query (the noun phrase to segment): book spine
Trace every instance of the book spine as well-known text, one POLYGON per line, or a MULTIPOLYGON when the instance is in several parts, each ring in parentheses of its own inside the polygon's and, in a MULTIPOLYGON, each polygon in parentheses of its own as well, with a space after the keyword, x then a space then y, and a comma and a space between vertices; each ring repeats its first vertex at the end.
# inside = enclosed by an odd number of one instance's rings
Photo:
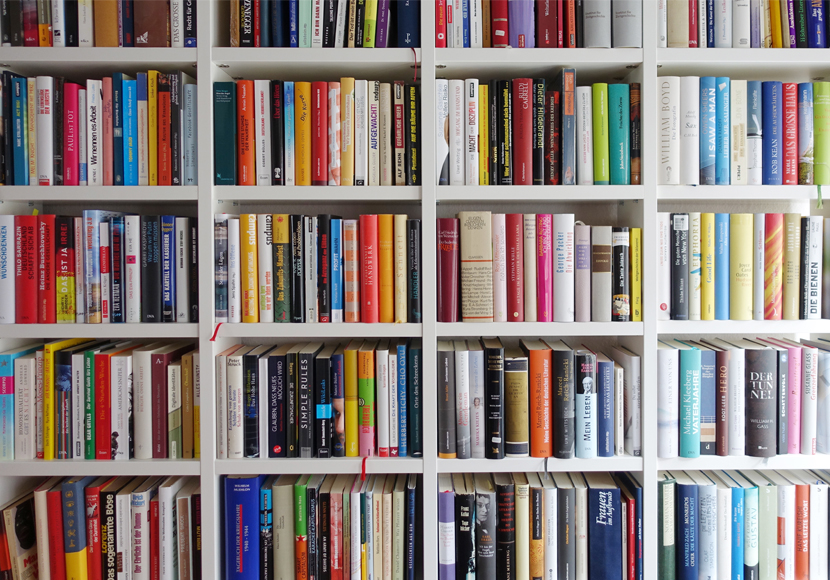
POLYGON ((764 320, 764 287, 765 259, 764 255, 765 249, 765 213, 754 214, 753 233, 753 279, 752 286, 753 308, 753 320, 764 320))
POLYGON ((701 352, 695 348, 694 350, 681 350, 679 358, 680 420, 680 456, 694 458, 700 456, 701 440, 700 418, 701 398, 701 352))
POLYGON ((730 221, 730 320, 751 320, 753 316, 753 291, 752 276, 746 274, 753 271, 753 252, 752 248, 753 232, 753 214, 731 214, 730 221))
POLYGON ((598 361, 596 375, 597 381, 598 409, 597 407, 598 457, 613 457, 615 453, 615 436, 614 429, 615 417, 614 374, 614 361, 598 361))
POLYGON ((699 83, 700 87, 699 130, 699 185, 715 185, 715 172, 717 141, 717 132, 716 81, 715 77, 701 77, 699 83))
POLYGON ((555 308, 553 291, 554 287, 554 231, 553 216, 549 214, 536 214, 536 239, 535 250, 536 262, 535 266, 536 276, 536 320, 540 322, 550 322, 554 320, 555 308))
POLYGON ((538 320, 537 311, 538 306, 537 301, 538 290, 537 285, 537 262, 539 258, 539 248, 537 244, 537 214, 524 214, 524 246, 523 250, 524 258, 524 318, 526 322, 534 322, 538 320))
POLYGON ((552 284, 550 288, 553 295, 553 321, 560 322, 573 322, 575 317, 574 292, 574 214, 554 214, 552 222, 552 284))
POLYGON ((798 110, 797 95, 799 86, 795 83, 782 83, 783 105, 782 109, 783 149, 782 153, 783 167, 782 184, 787 185, 797 185, 799 181, 798 176, 798 121, 797 116, 798 110))
POLYGON ((800 214, 787 213, 784 217, 784 264, 783 277, 783 319, 788 320, 798 320, 800 315, 801 281, 801 218, 800 214))
POLYGON ((575 355, 575 383, 576 387, 575 408, 576 426, 575 424, 576 457, 586 459, 595 458, 597 454, 598 443, 597 430, 597 396, 596 373, 596 356, 588 351, 577 351, 575 355))
POLYGON ((176 243, 175 234, 175 216, 161 216, 160 224, 161 240, 161 274, 162 322, 176 322, 176 303, 175 248, 176 243))
POLYGON ((752 185, 761 185, 763 181, 763 135, 762 114, 763 110, 762 97, 762 86, 760 81, 747 81, 747 184, 752 185))
POLYGON ((561 181, 561 92, 557 90, 548 90, 545 95, 545 130, 543 150, 544 161, 543 178, 543 184, 550 185, 559 185, 561 181))
POLYGON ((579 87, 575 89, 576 104, 576 124, 577 128, 576 137, 577 154, 576 158, 577 184, 582 185, 594 185, 594 151, 592 121, 592 94, 591 87, 579 87))
POLYGON ((658 183, 668 185, 678 185, 680 180, 680 155, 679 117, 680 113, 680 77, 661 77, 660 84, 660 163, 658 179, 658 183))
POLYGON ((506 294, 506 306, 507 322, 523 322, 525 309, 524 302, 524 258, 523 254, 524 244, 524 214, 506 214, 505 219, 506 224, 505 233, 505 264, 506 294))
POLYGON ((591 269, 592 265, 591 230, 590 226, 580 225, 575 226, 574 230, 575 260, 575 306, 574 319, 578 322, 589 322, 591 318, 591 269))
POLYGON ((479 83, 478 79, 468 79, 463 82, 463 112, 462 116, 464 129, 463 134, 464 161, 463 172, 465 185, 479 185, 479 133, 478 129, 479 119, 478 101, 479 83))
POLYGON ((675 349, 661 348, 657 352, 658 375, 657 379, 658 389, 658 408, 661 418, 658 428, 658 458, 673 458, 678 456, 679 450, 679 361, 679 351, 675 349))
POLYGON ((781 185, 783 181, 782 164, 782 134, 783 128, 782 83, 774 81, 766 81, 762 83, 763 119, 763 181, 763 185, 781 185))
POLYGON ((764 262, 763 307, 764 320, 782 320, 783 298, 782 294, 783 288, 784 224, 783 214, 770 213, 765 215, 764 262))
POLYGON ((728 77, 716 77, 716 148, 715 171, 715 185, 729 185, 731 174, 730 156, 731 148, 731 126, 730 122, 731 98, 731 83, 728 77))
POLYGON ((672 214, 672 238, 671 259, 672 267, 671 271, 672 287, 671 318, 675 320, 688 320, 689 314, 689 266, 689 214, 672 214))
POLYGON ((730 126, 731 130, 730 137, 730 184, 735 185, 746 185, 748 180, 747 171, 747 82, 743 80, 732 80, 730 84, 730 126))
POLYGON ((812 185, 814 180, 814 131, 813 108, 813 83, 799 83, 797 89, 798 94, 797 113, 798 122, 797 126, 798 154, 798 185, 812 185))

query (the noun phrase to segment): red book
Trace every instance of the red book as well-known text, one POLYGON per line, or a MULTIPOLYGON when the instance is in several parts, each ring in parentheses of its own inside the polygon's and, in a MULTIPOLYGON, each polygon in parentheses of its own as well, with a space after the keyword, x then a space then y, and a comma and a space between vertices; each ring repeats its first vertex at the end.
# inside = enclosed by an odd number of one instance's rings
POLYGON ((506 262, 507 280, 507 322, 524 322, 524 258, 523 254, 524 242, 524 214, 506 214, 505 221, 506 262))
POLYGON ((80 164, 79 157, 79 115, 78 92, 81 88, 79 84, 66 82, 64 86, 64 140, 63 145, 64 185, 78 185, 80 164))
POLYGON ((100 491, 117 478, 113 477, 109 478, 101 477, 85 489, 85 500, 87 519, 87 552, 88 580, 102 580, 102 563, 101 542, 100 491))
POLYGON ((55 215, 38 215, 38 255, 39 259, 38 270, 38 323, 56 323, 56 290, 55 275, 56 241, 55 215))
POLYGON ((557 39, 556 48, 562 48, 565 46, 566 25, 564 19, 563 0, 556 0, 555 5, 557 24, 557 39))
POLYGON ((560 185, 561 161, 561 148, 560 143, 561 119, 560 114, 561 110, 560 97, 560 91, 547 91, 545 96, 546 116, 545 155, 545 164, 544 183, 547 185, 560 185))
POLYGON ((720 351, 716 351, 716 383, 717 387, 716 404, 716 454, 719 456, 729 456, 728 442, 729 430, 728 420, 729 380, 728 373, 730 353, 727 349, 720 351))
POLYGON ((311 144, 312 158, 312 186, 328 186, 328 114, 327 99, 328 83, 323 81, 312 82, 312 91, 311 95, 312 101, 312 140, 311 144))
POLYGON ((797 83, 782 83, 783 95, 783 181, 783 185, 798 185, 798 130, 797 83))
POLYGON ((806 484, 796 483, 795 488, 795 579, 810 579, 810 486, 806 484))
POLYGON ((435 0, 435 48, 447 48, 446 29, 446 4, 445 0, 435 0))
POLYGON ((460 266, 459 259, 460 241, 459 220, 455 218, 437 218, 437 241, 438 245, 437 266, 437 318, 438 322, 457 322, 459 318, 459 280, 460 266))
POLYGON ((150 580, 160 580, 159 520, 159 499, 157 495, 150 500, 150 580))
POLYGON ((39 47, 39 41, 38 16, 37 0, 21 0, 20 2, 22 13, 24 40, 23 46, 28 47, 39 47))
POLYGON ((557 17, 557 10, 561 8, 561 3, 556 0, 536 0, 536 48, 555 48, 559 46, 559 42, 561 38, 561 29, 557 17))
POLYGON ((15 269, 16 311, 16 323, 33 324, 38 322, 38 310, 37 305, 38 287, 37 278, 38 272, 37 233, 37 216, 29 215, 17 215, 15 219, 15 269))
POLYGON ((689 0, 689 47, 696 48, 698 47, 698 25, 697 0, 689 0))
POLYGON ((153 449, 153 458, 168 458, 168 416, 167 407, 168 395, 167 370, 170 363, 180 358, 193 347, 190 343, 175 343, 158 352, 152 354, 152 383, 153 449))
POLYGON ((361 215, 359 223, 361 270, 361 321, 368 323, 375 323, 379 321, 379 284, 378 277, 379 273, 378 260, 378 217, 375 213, 371 215, 361 215))
POLYGON ((533 103, 532 78, 519 78, 512 81, 512 100, 513 104, 512 117, 513 174, 512 185, 533 185, 532 155, 533 139, 533 103))
POLYGON ((237 84, 237 137, 238 165, 237 170, 238 178, 238 185, 256 185, 254 138, 254 82, 249 80, 239 80, 237 84))
POLYGON ((159 74, 157 83, 158 96, 158 113, 157 117, 158 129, 157 165, 158 169, 158 186, 172 185, 171 132, 171 98, 169 77, 165 74, 159 74))
POLYGON ((491 0, 492 38, 492 46, 495 48, 503 48, 507 47, 509 42, 508 29, 508 0, 491 0))
POLYGON ((108 460, 112 458, 111 451, 112 446, 111 439, 111 371, 110 358, 116 349, 113 348, 94 354, 94 376, 95 416, 96 460, 108 460))
POLYGON ((253 0, 253 15, 254 23, 253 21, 254 47, 261 47, 261 25, 260 8, 261 4, 260 0, 253 0))
POLYGON ((66 564, 65 560, 61 484, 59 484, 47 492, 48 535, 49 547, 49 556, 51 580, 66 580, 66 564))
POLYGON ((627 525, 627 549, 628 553, 627 564, 627 570, 623 570, 624 576, 627 580, 634 580, 638 577, 636 570, 637 559, 636 548, 637 544, 636 507, 636 503, 634 497, 628 493, 624 486, 620 484, 621 494, 620 492, 621 500, 624 501, 627 507, 626 515, 627 525))
POLYGON ((564 15, 564 19, 568 29, 565 30, 564 47, 569 48, 577 48, 576 35, 576 11, 575 0, 561 0, 559 1, 565 5, 563 9, 564 15))

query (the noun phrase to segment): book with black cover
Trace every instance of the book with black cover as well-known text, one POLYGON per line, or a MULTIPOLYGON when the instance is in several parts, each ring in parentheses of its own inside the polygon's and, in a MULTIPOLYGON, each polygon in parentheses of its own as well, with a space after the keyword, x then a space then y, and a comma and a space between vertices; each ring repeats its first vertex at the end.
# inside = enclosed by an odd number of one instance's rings
POLYGON ((755 457, 769 457, 777 455, 777 379, 777 352, 769 348, 758 347, 754 349, 746 347, 745 354, 746 439, 746 454, 755 457))
POLYGON ((533 79, 533 134, 532 159, 533 185, 544 185, 545 181, 545 157, 546 133, 545 114, 546 102, 545 95, 546 81, 542 78, 533 79))
POLYGON ((316 457, 323 458, 332 457, 332 433, 333 429, 332 416, 331 359, 337 347, 337 344, 324 347, 316 357, 314 376, 315 383, 314 394, 314 407, 316 411, 314 426, 316 449, 316 457))
POLYGON ((456 473, 452 475, 453 487, 455 495, 455 529, 456 551, 455 566, 457 580, 466 580, 468 573, 476 570, 475 521, 475 490, 472 484, 472 475, 456 473))
POLYGON ((273 347, 266 345, 262 345, 248 352, 243 356, 244 398, 244 420, 243 425, 244 457, 255 458, 262 456, 260 452, 259 429, 260 412, 264 411, 259 408, 261 381, 259 370, 259 358, 273 347))
POLYGON ((503 459, 505 451, 504 442, 505 434, 504 411, 504 349, 501 342, 498 338, 486 338, 482 340, 485 351, 485 443, 485 457, 492 459, 503 459))
POLYGON ((331 220, 333 216, 329 214, 319 214, 317 218, 317 298, 318 320, 322 323, 331 323, 331 250, 330 246, 331 240, 331 220))
MULTIPOLYGON (((272 185, 285 185, 284 164, 284 127, 283 104, 283 81, 275 80, 271 82, 271 149, 272 185)), ((280 10, 282 5, 288 3, 283 0, 276 0, 272 3, 280 10)), ((281 44, 274 44, 274 46, 284 46, 281 44)), ((272 35, 272 40, 276 40, 276 37, 272 35)))
POLYGON ((286 407, 286 426, 287 456, 294 458, 299 457, 298 433, 299 435, 298 422, 299 410, 298 406, 299 368, 299 353, 306 345, 301 343, 290 348, 286 356, 286 382, 287 386, 286 407))
POLYGON ((497 509, 496 554, 496 577, 500 580, 517 580, 516 565, 516 533, 514 485, 511 473, 495 473, 494 480, 496 491, 497 509))
POLYGON ((190 250, 188 255, 189 261, 188 270, 189 282, 190 322, 195 323, 199 321, 199 299, 198 262, 198 225, 197 218, 191 216, 190 220, 189 237, 190 250))
POLYGON ((282 345, 268 355, 268 373, 267 378, 269 407, 268 412, 268 457, 287 457, 287 447, 286 443, 287 437, 286 412, 288 383, 286 374, 287 370, 287 354, 291 345, 282 345))
POLYGON ((161 289, 162 285, 161 240, 161 216, 142 215, 140 220, 141 230, 140 248, 141 252, 141 310, 143 322, 152 323, 162 322, 162 300, 161 289))
POLYGON ((474 475, 476 508, 475 516, 476 575, 481 578, 496 578, 496 508, 497 504, 495 487, 489 473, 477 473, 474 475))
POLYGON ((689 274, 689 215, 685 213, 672 213, 671 218, 671 231, 672 235, 671 242, 671 319, 676 320, 688 320, 689 274))
POLYGON ((455 355, 452 341, 443 341, 438 341, 437 350, 438 378, 438 403, 437 407, 438 423, 438 450, 439 458, 455 459, 457 447, 456 432, 456 401, 455 378, 455 355))
POLYGON ((552 341, 547 343, 552 350, 552 400, 554 432, 553 437, 553 456, 560 459, 567 459, 572 458, 574 453, 575 419, 574 352, 568 345, 561 341, 552 341))
POLYGON ((291 322, 298 323, 304 322, 305 306, 304 256, 304 240, 303 215, 299 215, 291 214, 290 219, 291 251, 291 279, 290 288, 291 310, 291 322))
POLYGON ((315 454, 315 443, 314 424, 315 420, 314 399, 314 384, 315 358, 323 347, 322 343, 308 343, 300 350, 298 360, 297 421, 299 452, 299 458, 313 458, 315 454))
POLYGON ((561 122, 561 93, 557 90, 548 90, 545 95, 546 130, 544 155, 545 159, 544 180, 544 185, 559 185, 561 181, 561 144, 560 140, 561 122))

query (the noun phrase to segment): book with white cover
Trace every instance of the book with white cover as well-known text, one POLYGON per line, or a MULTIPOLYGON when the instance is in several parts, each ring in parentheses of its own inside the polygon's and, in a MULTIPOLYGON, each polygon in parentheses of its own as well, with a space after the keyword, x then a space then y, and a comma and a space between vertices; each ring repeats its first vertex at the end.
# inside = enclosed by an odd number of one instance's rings
POLYGON ((615 48, 642 48, 642 4, 641 0, 614 0, 612 3, 613 19, 612 26, 612 46, 615 48))
POLYGON ((700 77, 680 77, 680 112, 682 116, 680 135, 680 183, 688 185, 699 185, 700 133, 700 77))
MULTIPOLYGON (((790 2, 784 1, 779 3, 780 10, 781 34, 782 48, 791 48, 793 39, 792 39, 787 31, 789 28, 789 23, 793 21, 789 14, 790 2)), ((812 9, 812 2, 811 4, 808 9, 812 9)), ((771 2, 771 9, 774 6, 771 2)))
POLYGON ((465 185, 465 154, 464 150, 465 120, 464 107, 465 103, 464 80, 452 79, 448 81, 449 158, 449 185, 465 185))
POLYGON ((680 107, 680 77, 668 76, 658 78, 659 120, 659 162, 658 185, 680 185, 680 179, 680 107))
POLYGON ((455 376, 456 398, 456 437, 457 441, 456 450, 458 459, 467 459, 471 457, 470 409, 470 387, 469 354, 465 340, 454 341, 455 355, 455 376))
POLYGON ((592 113, 593 107, 591 86, 579 87, 575 88, 576 112, 576 129, 577 185, 593 185, 593 145, 592 138, 593 134, 592 113))
POLYGON ((470 39, 470 48, 481 48, 483 47, 482 0, 469 0, 469 17, 470 39))
POLYGON ((588 517, 588 511, 587 486, 583 474, 578 472, 574 472, 570 474, 575 492, 574 526, 575 534, 575 547, 576 559, 575 563, 576 575, 576 580, 588 580, 589 559, 588 546, 588 532, 589 528, 588 517))
MULTIPOLYGON (((778 550, 783 547, 778 544, 779 538, 783 541, 779 534, 778 503, 778 491, 776 485, 765 478, 761 472, 757 471, 746 470, 740 472, 745 478, 758 487, 758 520, 759 524, 758 547, 759 578, 778 578, 778 550)), ((782 575, 785 570, 781 569, 782 575)))
POLYGON ((506 235, 506 215, 501 213, 491 214, 493 258, 493 288, 494 310, 494 322, 507 322, 507 288, 506 235))
MULTIPOLYGON (((464 107, 465 131, 464 135, 465 163, 465 185, 479 185, 479 115, 486 113, 478 110, 479 96, 479 79, 465 79, 464 84, 464 107)), ((476 0, 471 0, 474 4, 476 0)))
POLYGON ((394 180, 394 170, 395 166, 393 161, 394 143, 392 137, 394 133, 392 111, 392 85, 389 83, 380 83, 379 88, 379 116, 378 120, 379 128, 379 184, 382 186, 390 186, 395 185, 394 180))
POLYGON ((553 322, 574 322, 574 214, 553 214, 553 238, 552 242, 553 254, 553 296, 554 300, 553 309, 553 322))
POLYGON ((469 372, 469 382, 471 453, 471 458, 485 458, 485 451, 486 418, 485 413, 485 378, 484 355, 483 345, 477 340, 467 340, 469 372))
POLYGON ((730 143, 731 149, 730 155, 731 185, 746 185, 748 181, 747 132, 747 81, 734 79, 730 83, 730 103, 731 111, 730 115, 731 129, 730 143))
POLYGON ((734 0, 732 3, 732 48, 751 48, 751 33, 750 0, 734 0))
POLYGON ((464 10, 464 0, 447 0, 447 6, 452 5, 452 18, 447 20, 447 27, 450 28, 449 24, 452 24, 452 32, 453 48, 464 48, 463 38, 464 36, 464 23, 462 15, 464 10))
POLYGON ((732 488, 723 481, 730 478, 720 471, 705 471, 705 475, 715 484, 716 490, 717 512, 717 578, 730 578, 732 566, 732 488))
POLYGON ((270 80, 254 80, 254 87, 254 128, 256 185, 271 185, 271 105, 270 80))
POLYGON ((245 405, 244 401, 245 385, 245 376, 243 364, 243 357, 257 347, 244 346, 227 356, 226 388, 227 396, 227 431, 228 435, 227 454, 228 459, 241 459, 244 455, 244 423, 245 405))
POLYGON ((544 574, 543 578, 553 580, 558 577, 559 526, 558 519, 558 489, 551 475, 547 473, 539 474, 543 488, 543 514, 545 542, 544 547, 544 574))
POLYGON ((437 181, 436 185, 445 185, 449 184, 449 127, 448 123, 449 105, 448 90, 449 92, 449 85, 447 79, 436 79, 436 110, 435 143, 436 153, 435 164, 437 181))
POLYGON ((715 16, 714 28, 715 36, 715 48, 733 48, 732 35, 733 26, 732 21, 732 5, 736 0, 714 0, 715 16))
POLYGON ((50 563, 49 536, 49 525, 47 499, 47 492, 55 488, 60 491, 63 478, 59 476, 55 476, 41 483, 38 487, 34 489, 35 529, 36 542, 38 549, 37 555, 38 573, 38 578, 42 578, 47 579, 51 578, 50 563))
POLYGON ((689 242, 690 247, 689 256, 689 290, 688 294, 689 304, 689 320, 701 320, 701 216, 700 212, 689 212, 690 231, 689 242))
POLYGON ((101 311, 101 323, 110 323, 112 306, 111 303, 111 284, 112 276, 111 272, 110 243, 110 223, 106 221, 99 224, 99 240, 101 254, 100 269, 100 289, 101 311), (106 256, 106 262, 103 260, 106 256))
POLYGON ((312 23, 311 48, 323 48, 323 22, 324 0, 311 0, 311 15, 312 23))
POLYGON ((588 2, 584 2, 583 14, 584 48, 611 48, 612 13, 611 0, 592 0, 588 2))
POLYGON ((708 47, 708 22, 705 16, 707 13, 707 0, 697 0, 698 4, 698 21, 699 25, 698 36, 698 48, 703 49, 708 47))
POLYGON ((658 47, 665 48, 668 46, 667 15, 667 0, 657 0, 657 7, 658 13, 657 17, 658 35, 658 47))
POLYGON ((65 22, 64 2, 61 0, 51 0, 52 28, 52 47, 66 47, 65 22))
POLYGON ((272 230, 272 214, 258 214, 257 219, 258 287, 259 321, 265 323, 274 322, 273 285, 272 230))
POLYGON ((184 33, 183 10, 184 0, 170 0, 170 39, 172 48, 184 48, 184 33))
POLYGON ((523 252, 524 294, 525 322, 537 322, 537 292, 536 225, 536 214, 530 214, 524 214, 524 243, 523 252))
POLYGON ((613 419, 614 425, 614 455, 621 456, 625 454, 624 442, 625 424, 625 386, 624 369, 618 362, 614 362, 613 374, 614 390, 614 415, 613 419))
POLYGON ((103 118, 102 101, 103 93, 102 80, 86 80, 87 127, 87 181, 89 186, 103 186, 103 143, 102 139, 103 133, 103 118))
MULTIPOLYGON (((258 404, 260 409, 268 409, 269 402, 272 391, 269 384, 268 373, 269 356, 273 355, 280 347, 268 346, 260 350, 261 354, 258 359, 258 367, 259 377, 264 377, 258 381, 262 387, 258 388, 259 396, 258 404)), ((269 431, 269 421, 263 420, 261 415, 258 427, 259 441, 264 443, 260 445, 260 458, 268 457, 267 446, 269 431)), ((194 368, 198 361, 198 352, 194 352, 194 368)), ((195 410, 195 394, 197 389, 194 383, 194 412, 195 410)), ((288 346, 286 345, 283 352, 287 352, 288 346)))
POLYGON ((368 115, 369 122, 367 127, 368 143, 367 151, 368 157, 368 166, 367 181, 366 185, 372 186, 376 186, 380 185, 380 156, 379 145, 381 137, 379 133, 379 129, 380 85, 380 81, 368 81, 367 101, 368 115))
POLYGON ((624 419, 625 427, 624 438, 625 452, 629 455, 638 457, 642 455, 642 439, 641 434, 642 430, 641 419, 641 357, 624 346, 610 348, 610 355, 614 361, 623 367, 624 375, 624 419))
POLYGON ((657 274, 657 301, 658 309, 657 320, 670 320, 671 288, 671 229, 670 220, 671 214, 667 212, 658 212, 657 217, 657 257, 658 261, 657 274))
POLYGON ((355 80, 354 99, 354 182, 356 186, 368 185, 369 158, 368 149, 368 134, 369 112, 368 103, 369 84, 367 80, 355 80))
POLYGON ((179 491, 189 482, 189 478, 173 476, 164 481, 159 488, 159 528, 161 580, 178 580, 177 567, 176 521, 176 513, 175 498, 179 491))
POLYGON ((796 530, 796 505, 795 494, 796 490, 795 483, 786 476, 786 472, 782 472, 770 470, 763 470, 760 474, 777 488, 777 519, 779 532, 777 536, 777 567, 784 572, 784 577, 788 580, 795 578, 796 530))
POLYGON ((802 396, 801 419, 801 455, 815 455, 817 450, 817 424, 818 402, 818 384, 819 362, 820 357, 818 349, 801 343, 803 357, 802 366, 802 396))
POLYGON ((94 47, 93 18, 93 0, 78 0, 77 4, 78 14, 77 18, 78 32, 78 47, 94 47))
POLYGON ((131 460, 129 446, 130 432, 130 417, 132 410, 131 394, 133 370, 133 350, 119 352, 119 353, 111 357, 111 394, 110 398, 111 408, 111 443, 112 447, 110 457, 115 460, 131 460))
POLYGON ((718 508, 717 501, 717 488, 715 484, 704 472, 696 471, 688 471, 687 475, 698 485, 698 562, 699 578, 717 578, 718 550, 717 525, 718 508))
POLYGON ((375 353, 376 370, 375 371, 377 404, 376 402, 377 416, 377 428, 376 426, 378 455, 381 457, 389 457, 389 431, 390 427, 389 416, 389 343, 386 339, 378 343, 375 353))
MULTIPOLYGON (((802 267, 802 318, 806 313, 806 318, 812 320, 820 319, 822 315, 822 305, 821 272, 823 261, 823 227, 824 221, 821 216, 809 216, 809 218, 802 218, 802 225, 808 219, 809 251, 807 263, 810 269, 802 267)), ((802 233, 802 254, 804 250, 804 237, 802 233)))
MULTIPOLYGON (((49 76, 38 76, 36 81, 37 93, 37 108, 36 119, 38 148, 37 153, 38 185, 45 186, 54 185, 54 152, 53 133, 54 113, 52 104, 54 96, 54 78, 49 76)), ((63 3, 55 0, 56 3, 61 4, 61 14, 63 3)))
POLYGON ((657 448, 657 457, 662 458, 674 458, 679 456, 679 351, 662 341, 658 341, 657 362, 658 429, 657 448))
POLYGON ((16 320, 16 287, 14 261, 15 251, 15 234, 14 215, 6 214, 0 216, 0 263, 0 293, 4 298, 0 303, 0 324, 14 324, 16 320))
MULTIPOLYGON (((228 456, 228 415, 229 401, 227 385, 227 361, 229 356, 243 346, 241 344, 237 344, 219 353, 215 358, 216 405, 217 459, 226 459, 228 456)), ((298 351, 301 345, 297 345, 296 350, 298 351)))
POLYGON ((338 2, 336 17, 335 36, 334 47, 341 48, 345 46, 344 41, 346 37, 347 19, 347 15, 349 8, 349 3, 345 2, 338 2))
POLYGON ((228 217, 228 323, 241 323, 241 255, 240 222, 238 216, 228 217))
POLYGON ((124 241, 125 251, 125 268, 124 289, 126 316, 126 323, 138 323, 142 321, 141 312, 141 287, 140 224, 140 215, 125 215, 124 241))
MULTIPOLYGON (((592 322, 611 322, 612 275, 609 269, 605 272, 593 270, 591 287, 592 305, 592 322)), ((592 226, 592 252, 607 246, 609 254, 612 246, 612 226, 592 226)))
POLYGON ((117 569, 116 580, 130 580, 132 576, 133 562, 132 558, 133 554, 132 544, 133 530, 132 507, 131 507, 133 491, 143 484, 147 479, 143 477, 135 477, 119 490, 115 499, 115 542, 116 559, 118 563, 117 569))
POLYGON ((764 320, 765 300, 765 229, 766 217, 764 213, 754 213, 753 244, 753 320, 764 320))
POLYGON ((34 460, 36 456, 36 433, 35 422, 32 420, 35 416, 36 378, 36 354, 32 353, 14 359, 14 400, 15 410, 14 427, 15 431, 14 438, 14 459, 19 461, 34 460))
POLYGON ((738 339, 727 342, 717 338, 706 338, 704 342, 719 349, 729 350, 730 354, 728 366, 728 455, 745 456, 745 443, 746 439, 745 430, 746 421, 745 380, 745 348, 756 348, 757 345, 738 339))

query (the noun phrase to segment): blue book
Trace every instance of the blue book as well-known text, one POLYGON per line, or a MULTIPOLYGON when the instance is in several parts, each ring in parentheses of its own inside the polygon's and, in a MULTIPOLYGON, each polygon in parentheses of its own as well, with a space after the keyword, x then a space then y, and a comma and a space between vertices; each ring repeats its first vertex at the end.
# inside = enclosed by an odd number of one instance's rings
POLYGON ((824 15, 824 9, 822 1, 811 1, 807 8, 807 26, 808 48, 827 48, 826 43, 826 25, 824 15))
MULTIPOLYGON (((469 0, 461 0, 462 16, 462 30, 463 48, 470 48, 470 35, 469 0)), ((522 2, 526 2, 529 0, 514 0, 514 3, 522 2)))
POLYGON ((259 526, 251 525, 259 520, 259 495, 265 476, 230 475, 224 480, 225 534, 225 580, 257 580, 260 576, 260 533, 259 526))
POLYGON ((299 33, 298 35, 299 27, 299 0, 288 0, 288 23, 289 47, 299 47, 299 33))
POLYGON ((15 403, 14 360, 37 351, 43 345, 39 343, 22 346, 0 354, 0 460, 13 460, 15 447, 15 403))
POLYGON ((635 580, 644 580, 643 547, 643 490, 641 485, 627 472, 621 472, 617 474, 618 479, 622 485, 633 497, 635 501, 635 513, 634 517, 635 537, 635 580))
POLYGON ((123 82, 127 77, 122 73, 113 73, 112 88, 113 102, 112 106, 113 126, 113 181, 114 185, 124 185, 124 166, 123 125, 123 82))
POLYGON ((397 398, 398 402, 398 457, 408 457, 407 408, 407 346, 406 339, 400 339, 397 346, 397 382, 398 394, 397 398))
POLYGON ((175 228, 175 216, 169 215, 161 215, 161 257, 162 279, 162 322, 176 322, 176 251, 175 228))
POLYGON ((259 529, 261 545, 260 546, 260 558, 261 578, 273 578, 275 565, 273 547, 273 506, 272 485, 278 476, 274 475, 266 481, 260 486, 259 499, 259 529))
MULTIPOLYGON (((567 108, 562 108, 561 133, 561 185, 576 185, 576 119, 575 110, 568 111, 567 108)), ((554 85, 559 87, 562 103, 573 102, 575 97, 576 75, 574 68, 564 68, 560 73, 554 85)))
POLYGON ((330 361, 331 367, 331 380, 333 415, 333 423, 334 429, 332 451, 333 457, 345 457, 345 385, 344 354, 342 346, 332 354, 330 361))
POLYGON ((183 185, 198 185, 198 94, 196 84, 185 84, 184 87, 184 165, 184 178, 183 185))
POLYGON ((287 47, 288 43, 287 26, 288 22, 287 15, 288 0, 270 0, 269 5, 271 9, 271 15, 270 19, 271 29, 271 42, 273 47, 287 47))
POLYGON ((714 29, 715 15, 715 0, 707 0, 707 42, 706 46, 709 48, 715 48, 715 33, 714 29))
POLYGON ((598 402, 597 423, 598 443, 597 456, 602 457, 613 457, 615 452, 614 425, 614 409, 615 405, 614 396, 614 362, 602 354, 597 354, 597 396, 598 402))
POLYGON ((676 339, 672 344, 679 352, 680 429, 680 457, 693 458, 700 457, 700 398, 701 351, 676 339))
POLYGON ((13 148, 12 157, 14 165, 13 175, 14 179, 14 185, 29 185, 28 133, 27 128, 27 79, 23 77, 12 77, 12 138, 13 148))
POLYGON ((344 295, 343 259, 342 236, 342 218, 331 218, 331 263, 330 267, 331 277, 331 315, 333 323, 343 322, 344 295))
POLYGON ((743 527, 744 531, 743 546, 743 575, 747 580, 759 578, 760 569, 759 560, 759 489, 738 472, 731 470, 727 472, 743 489, 744 494, 743 513, 743 527))
POLYGON ((715 185, 729 185, 731 177, 730 168, 730 134, 731 130, 730 121, 730 79, 726 77, 717 77, 716 82, 716 148, 715 171, 715 185))
MULTIPOLYGON (((454 546, 455 542, 455 506, 453 489, 451 476, 447 475, 443 475, 444 481, 439 476, 438 492, 438 518, 440 534, 439 544, 445 545, 454 546)), ((454 557, 451 561, 446 561, 442 560, 439 564, 438 576, 438 580, 452 580, 456 578, 456 565, 454 557)))
POLYGON ((122 7, 119 11, 119 16, 121 17, 122 31, 122 40, 121 45, 124 47, 134 47, 135 36, 134 31, 134 0, 120 0, 122 7))
POLYGON ((782 157, 783 135, 782 116, 783 106, 782 83, 778 81, 763 81, 762 86, 763 115, 763 154, 762 158, 763 180, 763 185, 782 185, 782 157))
POLYGON ((629 84, 608 84, 608 91, 610 171, 610 185, 630 185, 630 126, 629 115, 630 109, 629 84))
POLYGON ((716 455, 716 400, 717 392, 716 369, 716 351, 704 349, 700 351, 700 455, 716 455))
POLYGON ((609 473, 589 473, 584 475, 588 486, 588 549, 590 556, 588 580, 603 580, 619 577, 622 569, 622 528, 620 490, 609 473))
POLYGON ((717 114, 716 101, 716 77, 700 77, 700 84, 701 97, 700 102, 700 138, 699 145, 700 185, 715 185, 715 168, 717 145, 717 131, 716 118, 717 114))
POLYGON ((420 26, 420 3, 416 0, 400 0, 397 4, 397 27, 398 47, 404 48, 411 47, 416 48, 420 46, 420 38, 419 34, 420 26))
POLYGON ((86 577, 87 565, 87 552, 85 494, 85 488, 95 480, 97 476, 87 476, 85 477, 74 477, 64 481, 61 485, 62 513, 63 517, 64 547, 67 577, 86 577))
POLYGON ((124 174, 124 185, 131 186, 138 185, 138 129, 137 106, 137 93, 136 80, 123 80, 123 152, 124 174))
POLYGON ((729 304, 730 296, 729 288, 730 282, 730 241, 729 237, 730 223, 730 214, 718 213, 715 217, 715 320, 729 320, 730 310, 729 304))
POLYGON ((678 580, 698 580, 699 554, 699 510, 698 505, 699 495, 697 483, 683 472, 671 472, 676 479, 677 501, 677 566, 678 580))
POLYGON ((271 31, 272 29, 270 21, 272 13, 270 4, 277 0, 260 0, 259 4, 260 16, 260 47, 271 47, 271 31))

